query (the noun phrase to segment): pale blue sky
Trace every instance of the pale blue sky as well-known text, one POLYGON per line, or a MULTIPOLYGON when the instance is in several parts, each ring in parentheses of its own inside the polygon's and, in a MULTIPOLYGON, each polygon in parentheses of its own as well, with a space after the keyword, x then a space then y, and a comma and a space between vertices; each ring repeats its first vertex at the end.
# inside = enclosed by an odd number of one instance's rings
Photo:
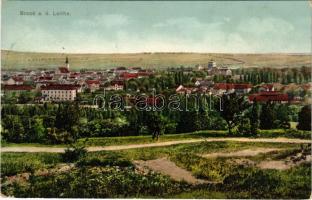
POLYGON ((276 1, 272 2, 256 1, 244 1, 238 2, 228 1, 216 2, 210 1, 202 2, 141 2, 84 1, 2 1, 2 49, 6 49, 22 51, 51 52, 98 53, 157 52, 222 52, 245 53, 261 53, 280 52, 303 53, 310 52, 311 39, 311 8, 306 1, 276 1), (42 12, 43 16, 21 16, 19 11, 29 11, 42 12), (52 16, 53 11, 64 11, 69 12, 71 16, 52 16), (49 16, 44 15, 45 11, 50 12, 49 16))

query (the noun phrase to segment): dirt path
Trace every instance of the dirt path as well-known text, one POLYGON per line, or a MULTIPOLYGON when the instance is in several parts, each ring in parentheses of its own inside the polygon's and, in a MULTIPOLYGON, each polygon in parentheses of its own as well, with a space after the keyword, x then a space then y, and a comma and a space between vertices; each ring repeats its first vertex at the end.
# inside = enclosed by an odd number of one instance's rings
MULTIPOLYGON (((229 141, 246 142, 255 142, 278 143, 296 143, 298 144, 311 143, 311 140, 296 139, 282 138, 240 138, 236 137, 238 138, 217 138, 195 139, 189 139, 172 141, 164 142, 159 142, 144 144, 131 144, 127 145, 105 146, 99 146, 87 147, 88 152, 89 151, 102 151, 104 150, 109 151, 122 150, 140 148, 155 147, 168 146, 178 144, 183 144, 201 142, 205 141, 208 142, 229 141)), ((3 147, 1 148, 1 152, 53 152, 57 153, 64 152, 65 148, 53 147, 31 147, 27 146, 23 147, 19 147, 3 147)))
POLYGON ((302 163, 307 162, 311 163, 312 161, 312 156, 310 155, 309 155, 303 160, 301 160, 297 162, 294 162, 289 159, 283 160, 272 160, 262 161, 256 166, 262 169, 273 169, 284 170, 289 169, 293 167, 301 164, 302 163))
POLYGON ((199 156, 207 158, 222 157, 240 157, 255 156, 262 153, 266 153, 283 150, 282 148, 256 148, 252 149, 247 149, 234 152, 220 152, 212 153, 201 155, 199 155, 199 156))
POLYGON ((183 181, 183 180, 191 184, 196 184, 207 183, 208 181, 203 180, 195 178, 190 172, 182 168, 178 167, 175 163, 171 161, 166 158, 160 158, 160 159, 144 161, 141 160, 133 162, 138 170, 142 171, 146 170, 143 168, 147 168, 152 170, 169 176, 173 179, 177 181, 183 181))

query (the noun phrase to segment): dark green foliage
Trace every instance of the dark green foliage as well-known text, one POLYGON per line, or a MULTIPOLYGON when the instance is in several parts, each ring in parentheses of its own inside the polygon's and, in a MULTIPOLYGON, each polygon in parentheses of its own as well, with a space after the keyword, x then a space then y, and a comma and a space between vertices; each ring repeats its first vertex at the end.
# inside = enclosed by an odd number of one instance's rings
POLYGON ((260 128, 263 129, 271 129, 275 128, 275 124, 274 123, 276 119, 276 115, 274 111, 274 104, 270 102, 266 103, 267 104, 262 105, 262 109, 260 115, 260 128))
POLYGON ((31 172, 38 169, 54 165, 62 161, 60 154, 54 153, 2 153, 1 156, 1 177, 13 175, 24 172, 31 172))
POLYGON ((111 152, 107 152, 107 154, 97 153, 89 154, 85 156, 78 161, 76 165, 79 167, 86 166, 94 166, 92 167, 99 166, 104 166, 102 167, 112 166, 129 167, 133 166, 132 162, 124 158, 123 158, 119 155, 111 152))
POLYGON ((287 129, 291 128, 290 127, 290 112, 289 105, 281 104, 279 105, 278 105, 275 112, 276 112, 276 122, 275 122, 277 127, 287 129))
POLYGON ((66 148, 64 153, 62 154, 62 158, 64 162, 72 162, 76 161, 80 159, 82 159, 86 156, 87 152, 86 148, 85 148, 84 144, 77 144, 75 145, 70 145, 70 147, 66 148))
POLYGON ((181 192, 183 188, 190 187, 184 183, 179 183, 172 181, 167 177, 154 173, 150 173, 143 175, 138 174, 131 168, 109 167, 111 168, 80 168, 67 173, 42 177, 38 176, 32 176, 30 179, 29 184, 15 184, 11 190, 5 187, 1 190, 6 194, 13 193, 15 197, 27 197, 56 198, 116 198, 139 197, 164 197, 165 195, 177 193, 181 192))
POLYGON ((306 163, 294 168, 290 169, 286 171, 270 170, 262 170, 255 168, 251 169, 238 169, 224 179, 223 184, 219 187, 224 191, 230 191, 228 198, 251 198, 256 199, 260 198, 271 199, 279 198, 286 199, 305 199, 309 198, 311 189, 311 171, 310 164, 306 163))
POLYGON ((220 109, 220 105, 216 105, 215 109, 219 111, 222 118, 227 122, 229 134, 232 135, 232 129, 236 126, 240 119, 241 115, 249 106, 248 102, 245 100, 243 96, 239 96, 234 93, 233 94, 223 95, 221 101, 222 104, 220 109))
POLYGON ((311 106, 309 105, 305 105, 307 106, 304 106, 301 110, 298 115, 298 122, 299 122, 297 126, 298 129, 301 130, 311 130, 311 106))
POLYGON ((155 112, 147 112, 149 111, 145 112, 145 124, 148 128, 149 132, 152 133, 152 138, 158 140, 159 136, 164 132, 166 125, 168 122, 168 120, 163 116, 159 113, 155 112))
POLYGON ((255 136, 256 134, 257 136, 259 125, 259 107, 257 102, 254 102, 252 106, 251 112, 249 113, 250 127, 250 131, 251 135, 255 136))

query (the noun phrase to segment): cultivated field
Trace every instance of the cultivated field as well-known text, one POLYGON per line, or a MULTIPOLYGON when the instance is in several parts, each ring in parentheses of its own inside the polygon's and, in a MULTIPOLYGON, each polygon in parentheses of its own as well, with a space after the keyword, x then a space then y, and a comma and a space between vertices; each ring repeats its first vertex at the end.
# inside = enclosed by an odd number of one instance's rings
POLYGON ((212 59, 221 65, 230 65, 233 67, 292 67, 311 66, 311 57, 307 54, 227 54, 205 53, 144 53, 122 54, 73 54, 51 53, 40 53, 18 52, 2 50, 1 54, 2 69, 19 69, 24 68, 28 69, 43 68, 54 68, 63 64, 66 56, 67 55, 70 61, 71 69, 78 70, 83 68, 88 69, 105 69, 118 66, 133 67, 133 66, 147 68, 162 69, 170 67, 186 66, 193 67, 198 64, 206 65, 208 61, 212 59))

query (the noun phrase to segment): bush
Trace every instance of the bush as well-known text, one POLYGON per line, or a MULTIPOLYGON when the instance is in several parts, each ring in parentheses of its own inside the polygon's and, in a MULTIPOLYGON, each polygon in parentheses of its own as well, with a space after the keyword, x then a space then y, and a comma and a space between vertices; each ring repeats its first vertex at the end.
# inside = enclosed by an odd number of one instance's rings
POLYGON ((77 166, 79 167, 86 166, 112 166, 129 167, 133 166, 132 162, 123 158, 122 158, 119 156, 110 152, 110 153, 103 156, 104 155, 96 154, 92 154, 84 157, 77 162, 77 166))
POLYGON ((311 174, 310 163, 307 163, 290 169, 285 171, 271 170, 262 170, 255 168, 239 169, 235 171, 224 179, 223 184, 219 185, 220 189, 224 191, 231 191, 229 194, 229 198, 251 198, 256 199, 260 198, 273 199, 279 198, 284 199, 305 199, 309 198, 311 190, 311 179, 310 181, 311 174))
POLYGON ((32 176, 30 179, 29 184, 18 184, 11 186, 2 186, 2 192, 7 195, 14 195, 14 197, 28 197, 51 198, 118 198, 141 197, 163 197, 169 194, 175 194, 181 192, 184 188, 188 188, 190 186, 184 182, 180 183, 170 180, 169 177, 154 173, 150 173, 143 175, 138 174, 131 168, 126 168, 122 169, 118 167, 112 167, 108 168, 79 168, 72 171, 60 174, 55 174, 51 176, 32 176))
POLYGON ((57 163, 61 162, 61 157, 59 154, 53 153, 2 153, 1 156, 1 176, 5 176, 14 175, 18 173, 29 172, 31 172, 37 169, 54 165, 57 163))
POLYGON ((299 122, 297 126, 298 129, 301 130, 306 130, 310 131, 311 129, 311 106, 309 105, 305 106, 301 109, 301 110, 298 115, 298 122, 299 122))
POLYGON ((295 138, 306 139, 310 139, 311 137, 311 132, 307 131, 302 131, 294 129, 289 129, 285 130, 285 134, 284 132, 285 137, 295 138))
POLYGON ((76 161, 85 157, 87 153, 87 151, 84 145, 82 146, 75 145, 71 145, 71 147, 65 149, 65 151, 63 155, 62 153, 62 158, 64 162, 71 162, 76 161))

